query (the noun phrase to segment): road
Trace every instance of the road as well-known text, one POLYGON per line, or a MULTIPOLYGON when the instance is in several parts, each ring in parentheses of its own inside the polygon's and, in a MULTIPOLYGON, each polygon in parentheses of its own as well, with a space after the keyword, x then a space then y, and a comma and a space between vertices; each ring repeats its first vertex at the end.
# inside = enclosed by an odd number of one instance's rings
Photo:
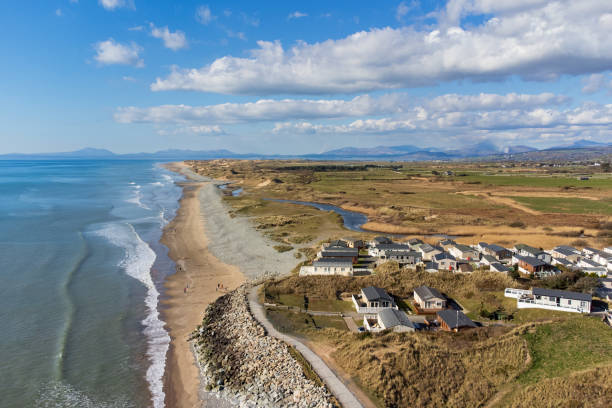
POLYGON ((265 329, 268 334, 296 348, 310 364, 312 368, 326 385, 330 391, 337 399, 344 408, 363 408, 362 404, 356 397, 329 367, 324 363, 322 359, 305 345, 297 339, 291 336, 278 332, 267 318, 264 308, 257 300, 257 293, 258 287, 254 287, 249 290, 248 296, 249 306, 254 317, 265 329))

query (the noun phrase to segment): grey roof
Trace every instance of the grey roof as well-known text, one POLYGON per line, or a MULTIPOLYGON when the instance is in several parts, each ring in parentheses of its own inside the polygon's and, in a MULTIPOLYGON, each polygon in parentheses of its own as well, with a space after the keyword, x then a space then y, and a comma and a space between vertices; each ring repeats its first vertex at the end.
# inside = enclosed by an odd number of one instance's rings
POLYGON ((402 311, 397 310, 393 309, 385 309, 378 313, 378 316, 386 328, 389 328, 397 326, 405 326, 417 329, 414 323, 408 319, 408 316, 402 311))
POLYGON ((492 245, 488 245, 487 248, 495 252, 507 251, 507 249, 501 246, 494 244, 490 244, 492 245))
POLYGON ((582 259, 582 263, 583 262, 591 266, 592 267, 598 267, 602 266, 602 265, 596 262, 589 259, 582 259))
POLYGON ((425 253, 434 251, 435 249, 434 247, 429 244, 424 244, 419 247, 421 251, 425 253))
POLYGON ((397 255, 412 257, 417 258, 421 258, 421 255, 422 256, 420 252, 413 251, 409 249, 398 249, 400 250, 393 249, 389 250, 386 249, 382 251, 389 255, 399 256, 397 255))
POLYGON ((316 259, 318 260, 313 261, 313 266, 332 266, 336 267, 345 265, 352 266, 352 261, 345 258, 341 258, 325 257, 327 258, 316 259))
POLYGON ((331 247, 335 246, 338 247, 342 247, 347 248, 347 244, 345 241, 341 240, 334 240, 332 241, 331 241, 329 246, 331 247))
POLYGON ((573 265, 572 262, 569 261, 563 258, 553 258, 556 262, 565 265, 563 266, 568 266, 573 265))
POLYGON ((563 247, 558 247, 554 249, 554 251, 560 254, 567 256, 573 255, 577 255, 578 254, 574 251, 570 249, 563 247))
POLYGON ((410 246, 409 245, 401 244, 397 244, 391 243, 393 244, 379 244, 375 247, 380 250, 411 250, 410 246))
POLYGON ((426 286, 419 286, 414 289, 414 292, 423 300, 427 300, 435 298, 445 299, 445 298, 437 289, 426 286))
POLYGON ((425 270, 431 270, 433 269, 438 270, 438 264, 434 262, 429 262, 425 263, 425 270))
POLYGON ((555 248, 555 250, 560 249, 566 250, 578 254, 580 253, 580 251, 573 247, 565 245, 560 245, 555 248))
POLYGON ((423 241, 417 238, 413 238, 409 240, 408 241, 408 242, 410 245, 421 244, 423 243, 423 241))
POLYGON ((437 313, 438 318, 444 321, 449 328, 452 329, 464 327, 476 327, 476 324, 463 313, 463 312, 455 310, 444 310, 437 313))
POLYGON ((518 259, 534 267, 547 265, 546 264, 543 260, 542 260, 538 258, 528 256, 522 257, 524 256, 519 256, 518 259))
POLYGON ((533 295, 534 295, 565 298, 568 299, 584 301, 591 301, 593 297, 589 294, 567 291, 550 289, 542 288, 533 288, 532 291, 533 295))
POLYGON ((392 243, 391 239, 387 237, 381 236, 377 236, 379 237, 376 237, 372 240, 377 244, 383 244, 392 243))
POLYGON ((455 258, 451 255, 445 252, 440 253, 433 256, 434 260, 438 261, 439 260, 446 259, 455 260, 455 258))
POLYGON ((369 301, 381 299, 382 300, 386 300, 393 301, 392 297, 384 290, 384 289, 376 287, 370 286, 362 289, 363 294, 366 298, 369 301))
POLYGON ((358 250, 352 251, 348 248, 344 248, 346 249, 342 251, 338 250, 334 250, 330 251, 326 249, 326 250, 321 251, 321 256, 324 257, 357 257, 358 255, 358 250))
POLYGON ((496 258, 491 255, 483 255, 482 260, 485 260, 490 263, 494 263, 498 262, 496 258))
POLYGON ((500 263, 496 262, 491 264, 490 267, 495 269, 496 271, 501 272, 508 272, 511 270, 508 267, 500 263))
POLYGON ((537 248, 524 244, 519 244, 515 245, 515 248, 520 251, 524 251, 529 253, 533 255, 536 255, 542 253, 543 251, 537 248))
POLYGON ((455 241, 450 239, 442 239, 444 240, 440 240, 439 243, 441 245, 450 245, 455 244, 455 241))

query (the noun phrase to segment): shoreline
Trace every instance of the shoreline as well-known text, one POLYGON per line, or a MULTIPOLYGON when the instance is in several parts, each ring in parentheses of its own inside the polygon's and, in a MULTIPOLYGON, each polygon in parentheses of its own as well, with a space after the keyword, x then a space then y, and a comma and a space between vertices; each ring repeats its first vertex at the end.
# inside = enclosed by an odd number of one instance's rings
POLYGON ((207 306, 225 292, 217 291, 217 284, 222 283, 225 288, 234 289, 247 280, 238 267, 221 262, 208 249, 209 244, 200 195, 203 188, 213 183, 202 180, 195 180, 185 171, 187 167, 179 163, 165 164, 166 169, 185 175, 190 180, 178 184, 184 191, 175 217, 165 228, 160 242, 169 248, 168 256, 176 263, 176 272, 167 277, 164 287, 164 299, 161 303, 161 312, 171 339, 170 347, 167 354, 164 378, 165 403, 167 407, 176 407, 219 406, 220 402, 212 395, 205 395, 201 392, 200 371, 187 338, 201 321, 207 306))

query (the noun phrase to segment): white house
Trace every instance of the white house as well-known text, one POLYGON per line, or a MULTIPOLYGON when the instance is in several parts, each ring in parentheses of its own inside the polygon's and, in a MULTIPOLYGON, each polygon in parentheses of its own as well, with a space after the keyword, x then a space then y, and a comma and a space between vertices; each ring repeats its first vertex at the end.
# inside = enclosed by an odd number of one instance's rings
MULTIPOLYGON (((552 259, 551 255, 539 249, 523 244, 517 244, 514 248, 516 254, 525 257, 534 257, 542 260, 546 263, 551 263, 552 259)), ((516 257, 513 257, 513 263, 518 263, 514 261, 516 257)))
POLYGON ((447 249, 449 253, 458 259, 462 259, 470 261, 479 259, 479 254, 477 250, 466 245, 458 244, 451 246, 447 249))
POLYGON ((397 310, 398 308, 392 296, 389 295, 384 289, 370 286, 362 289, 360 295, 352 295, 352 300, 357 312, 360 313, 365 313, 374 314, 386 309, 392 308, 397 310))
POLYGON ((608 270, 606 267, 602 266, 598 266, 596 267, 582 267, 581 269, 584 273, 589 274, 595 274, 599 276, 600 277, 607 277, 608 275, 608 270))
POLYGON ((499 263, 498 259, 491 255, 483 255, 479 262, 481 266, 482 265, 490 265, 494 263, 499 263))
POLYGON ((422 244, 418 246, 418 251, 421 253, 423 261, 431 261, 434 256, 438 254, 443 252, 441 249, 428 244, 422 244))
POLYGON ((376 314, 375 320, 372 316, 364 316, 364 328, 369 331, 374 332, 391 329, 395 332, 413 332, 416 330, 416 326, 413 322, 409 320, 405 312, 393 309, 384 309, 376 314))
POLYGON ((590 313, 591 307, 592 296, 588 294, 566 291, 541 288, 534 288, 530 291, 524 291, 517 297, 515 293, 521 290, 515 289, 507 288, 505 292, 505 297, 512 297, 517 299, 517 308, 536 308, 561 311, 581 313, 590 313))
POLYGON ((438 265, 438 269, 441 270, 454 271, 457 267, 457 262, 455 258, 451 255, 445 252, 438 254, 433 257, 433 261, 438 265))
POLYGON ((352 261, 344 258, 324 258, 313 261, 312 266, 301 266, 299 274, 301 276, 316 275, 333 275, 352 276, 354 271, 352 261))
POLYGON ((410 245, 401 244, 397 244, 391 243, 393 244, 378 244, 375 246, 370 246, 368 249, 368 255, 375 257, 381 257, 386 255, 384 254, 394 251, 411 251, 410 245))
POLYGON ((579 261, 581 257, 581 252, 576 249, 572 247, 566 246, 559 246, 551 250, 551 255, 556 258, 560 258, 565 259, 571 262, 575 263, 579 261))
POLYGON ((582 258, 579 262, 578 260, 577 266, 584 268, 599 267, 602 266, 598 263, 590 259, 586 258, 582 258))
POLYGON ((441 294, 437 289, 426 286, 419 286, 414 289, 413 294, 414 299, 419 308, 425 310, 441 310, 446 309, 447 305, 447 301, 446 297, 441 294))

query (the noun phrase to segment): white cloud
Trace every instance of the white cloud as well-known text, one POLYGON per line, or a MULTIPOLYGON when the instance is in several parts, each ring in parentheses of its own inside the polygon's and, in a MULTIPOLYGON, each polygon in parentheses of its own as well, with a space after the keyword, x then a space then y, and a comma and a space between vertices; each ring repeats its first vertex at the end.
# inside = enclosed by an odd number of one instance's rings
POLYGON ((171 49, 175 51, 187 47, 187 40, 184 32, 179 30, 175 31, 174 33, 169 30, 167 26, 159 28, 154 26, 152 22, 150 25, 151 29, 151 35, 156 38, 163 40, 165 47, 171 49))
POLYGON ((297 19, 305 17, 309 16, 307 15, 309 14, 298 11, 294 11, 294 12, 289 14, 287 18, 290 19, 297 19))
POLYGON ((108 10, 112 10, 110 11, 120 8, 130 8, 134 9, 135 8, 133 0, 98 0, 99 4, 105 9, 108 10))
POLYGON ((93 58, 101 64, 106 65, 120 64, 123 65, 132 65, 138 67, 143 67, 144 63, 139 55, 142 50, 142 48, 135 43, 123 44, 114 41, 114 39, 110 38, 107 40, 99 42, 93 45, 96 52, 96 54, 93 58))
MULTIPOLYGON (((305 94, 348 93, 429 85, 452 80, 468 79, 477 81, 502 79, 515 75, 532 80, 550 80, 564 74, 572 75, 598 73, 612 68, 612 43, 609 39, 612 20, 612 2, 596 0, 554 0, 545 4, 541 1, 466 1, 459 4, 474 4, 483 12, 490 10, 495 15, 482 24, 465 28, 443 25, 423 31, 408 27, 394 29, 389 27, 359 32, 344 38, 311 44, 300 42, 286 50, 279 42, 259 41, 248 57, 224 56, 199 69, 175 69, 166 77, 157 79, 151 86, 151 90, 192 90, 233 94, 275 94, 298 93, 305 94)), ((458 11, 446 10, 444 14, 463 15, 465 7, 458 11)))
POLYGON ((605 81, 605 76, 602 74, 593 74, 588 77, 582 80, 583 87, 582 88, 582 92, 586 94, 592 94, 601 90, 606 86, 605 81))
POLYGON ((396 11, 396 20, 401 21, 404 16, 408 14, 411 10, 418 6, 418 2, 416 0, 412 0, 408 5, 405 1, 403 1, 397 6, 396 11))
POLYGON ((202 5, 197 8, 196 13, 196 20, 200 23, 204 25, 207 25, 216 18, 212 14, 210 8, 208 5, 202 5))
POLYGON ((121 78, 125 81, 130 82, 134 82, 137 80, 133 77, 129 76, 124 76, 121 78))
POLYGON ((59 17, 61 17, 63 14, 61 9, 59 8, 55 10, 55 15, 59 17))
POLYGON ((277 100, 265 99, 247 103, 227 103, 207 106, 165 105, 146 108, 130 107, 119 108, 115 114, 115 121, 122 123, 218 123, 228 124, 261 121, 282 121, 300 119, 324 119, 358 117, 384 115, 399 115, 407 113, 431 111, 440 114, 447 112, 469 112, 474 111, 483 112, 499 110, 522 109, 537 107, 557 106, 566 102, 566 97, 546 93, 533 95, 512 93, 506 95, 488 94, 468 95, 446 94, 427 100, 415 99, 404 93, 392 93, 375 97, 363 95, 347 100, 329 100, 287 99, 277 100))
POLYGON ((221 127, 217 125, 200 125, 196 126, 188 126, 180 127, 169 129, 159 129, 157 132, 158 134, 166 136, 186 134, 207 135, 221 135, 225 133, 221 127))

